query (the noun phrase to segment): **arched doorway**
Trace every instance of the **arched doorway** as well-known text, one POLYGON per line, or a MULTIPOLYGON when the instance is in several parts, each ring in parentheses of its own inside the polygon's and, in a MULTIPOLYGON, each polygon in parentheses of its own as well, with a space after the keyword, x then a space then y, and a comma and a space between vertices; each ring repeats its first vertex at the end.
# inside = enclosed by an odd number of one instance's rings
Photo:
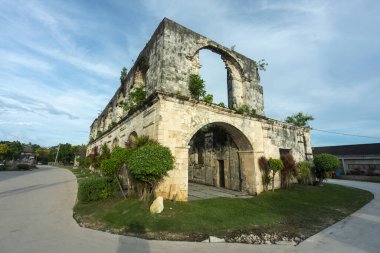
POLYGON ((245 191, 247 182, 247 156, 241 153, 252 152, 252 147, 246 136, 237 128, 229 124, 221 122, 215 122, 206 125, 199 129, 192 137, 189 143, 188 174, 189 182, 208 185, 239 191, 245 191))

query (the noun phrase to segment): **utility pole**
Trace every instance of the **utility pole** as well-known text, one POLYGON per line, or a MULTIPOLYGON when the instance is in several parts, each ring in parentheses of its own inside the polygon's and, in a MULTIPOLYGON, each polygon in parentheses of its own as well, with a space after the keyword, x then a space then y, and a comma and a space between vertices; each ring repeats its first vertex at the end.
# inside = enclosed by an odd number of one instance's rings
POLYGON ((54 164, 57 165, 57 160, 60 149, 60 143, 58 149, 56 156, 54 164))

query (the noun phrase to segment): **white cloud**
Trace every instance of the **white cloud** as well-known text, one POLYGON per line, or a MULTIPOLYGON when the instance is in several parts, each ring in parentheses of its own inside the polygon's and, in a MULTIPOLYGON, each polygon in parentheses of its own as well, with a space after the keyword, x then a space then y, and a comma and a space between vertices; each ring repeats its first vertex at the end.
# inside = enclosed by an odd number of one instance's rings
POLYGON ((35 122, 22 122, 6 121, 0 121, 0 125, 12 125, 25 126, 29 126, 40 125, 39 123, 35 122))

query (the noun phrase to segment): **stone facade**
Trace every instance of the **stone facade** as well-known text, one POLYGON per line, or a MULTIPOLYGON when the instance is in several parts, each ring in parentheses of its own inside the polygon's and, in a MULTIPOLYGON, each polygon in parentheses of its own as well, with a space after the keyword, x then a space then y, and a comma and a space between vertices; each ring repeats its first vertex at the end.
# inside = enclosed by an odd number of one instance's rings
MULTIPOLYGON (((111 148, 117 146, 124 146, 128 140, 138 135, 147 135, 170 148, 175 158, 175 166, 162 181, 156 189, 156 194, 167 199, 187 200, 188 182, 192 181, 257 194, 263 191, 258 161, 261 156, 280 158, 280 150, 291 152, 297 160, 311 159, 310 129, 296 127, 274 120, 266 118, 264 114, 263 91, 255 61, 249 59, 227 48, 172 21, 164 18, 127 75, 127 79, 120 87, 99 117, 91 124, 90 141, 87 151, 87 155, 104 144, 111 148), (198 52, 202 49, 208 49, 220 55, 226 66, 227 71, 228 109, 219 106, 192 99, 188 88, 189 74, 197 74, 200 68, 198 52), (127 99, 130 89, 141 86, 145 87, 147 96, 144 104, 130 111, 124 111, 119 104, 127 99), (244 105, 256 110, 257 116, 239 114, 234 109, 244 105), (203 162, 198 160, 203 156, 203 162)), ((278 177, 275 186, 279 187, 278 177)))

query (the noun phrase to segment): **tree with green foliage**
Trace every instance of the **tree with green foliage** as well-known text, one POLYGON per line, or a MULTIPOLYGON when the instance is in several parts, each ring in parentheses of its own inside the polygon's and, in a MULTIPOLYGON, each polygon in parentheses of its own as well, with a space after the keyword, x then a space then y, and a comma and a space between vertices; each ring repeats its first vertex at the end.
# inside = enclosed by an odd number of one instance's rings
POLYGON ((128 167, 130 171, 134 178, 141 181, 145 183, 143 198, 145 198, 147 194, 152 192, 158 182, 163 176, 167 175, 167 172, 173 168, 174 164, 174 159, 169 148, 163 146, 159 144, 147 144, 137 148, 133 150, 128 160, 128 167))
POLYGON ((301 112, 300 112, 296 114, 291 115, 293 116, 289 116, 285 119, 285 123, 286 122, 299 127, 309 127, 308 122, 315 119, 310 115, 306 114, 304 114, 301 112))
POLYGON ((69 164, 73 163, 75 155, 72 149, 72 145, 68 143, 64 143, 66 144, 60 144, 58 156, 57 161, 65 164, 69 164))
POLYGON ((189 89, 191 96, 198 100, 206 94, 205 87, 205 83, 203 79, 198 75, 194 74, 191 74, 189 78, 189 89))
POLYGON ((0 144, 0 161, 1 163, 4 158, 6 154, 8 149, 8 145, 6 144, 0 144))
POLYGON ((58 146, 52 146, 49 148, 48 157, 48 162, 54 162, 55 160, 56 155, 58 150, 58 146))
POLYGON ((0 144, 4 144, 8 147, 5 149, 7 149, 5 154, 3 154, 3 159, 5 159, 7 161, 14 160, 18 159, 24 147, 23 144, 18 141, 11 141, 13 142, 7 141, 1 141, 0 144))
POLYGON ((309 161, 301 161, 296 164, 296 166, 298 171, 297 175, 297 179, 299 183, 304 184, 312 184, 313 182, 313 178, 312 171, 313 163, 309 161))
POLYGON ((331 154, 323 153, 319 154, 314 155, 314 163, 316 170, 316 176, 318 180, 318 183, 321 184, 326 177, 326 173, 330 171, 333 171, 339 168, 339 161, 337 157, 331 154))
POLYGON ((272 171, 272 191, 274 191, 274 185, 275 177, 276 173, 283 169, 284 168, 284 164, 283 163, 280 159, 276 159, 270 158, 268 162, 269 169, 272 171))
POLYGON ((50 150, 47 148, 40 147, 35 150, 35 154, 37 159, 37 162, 46 163, 48 162, 49 154, 50 150))

